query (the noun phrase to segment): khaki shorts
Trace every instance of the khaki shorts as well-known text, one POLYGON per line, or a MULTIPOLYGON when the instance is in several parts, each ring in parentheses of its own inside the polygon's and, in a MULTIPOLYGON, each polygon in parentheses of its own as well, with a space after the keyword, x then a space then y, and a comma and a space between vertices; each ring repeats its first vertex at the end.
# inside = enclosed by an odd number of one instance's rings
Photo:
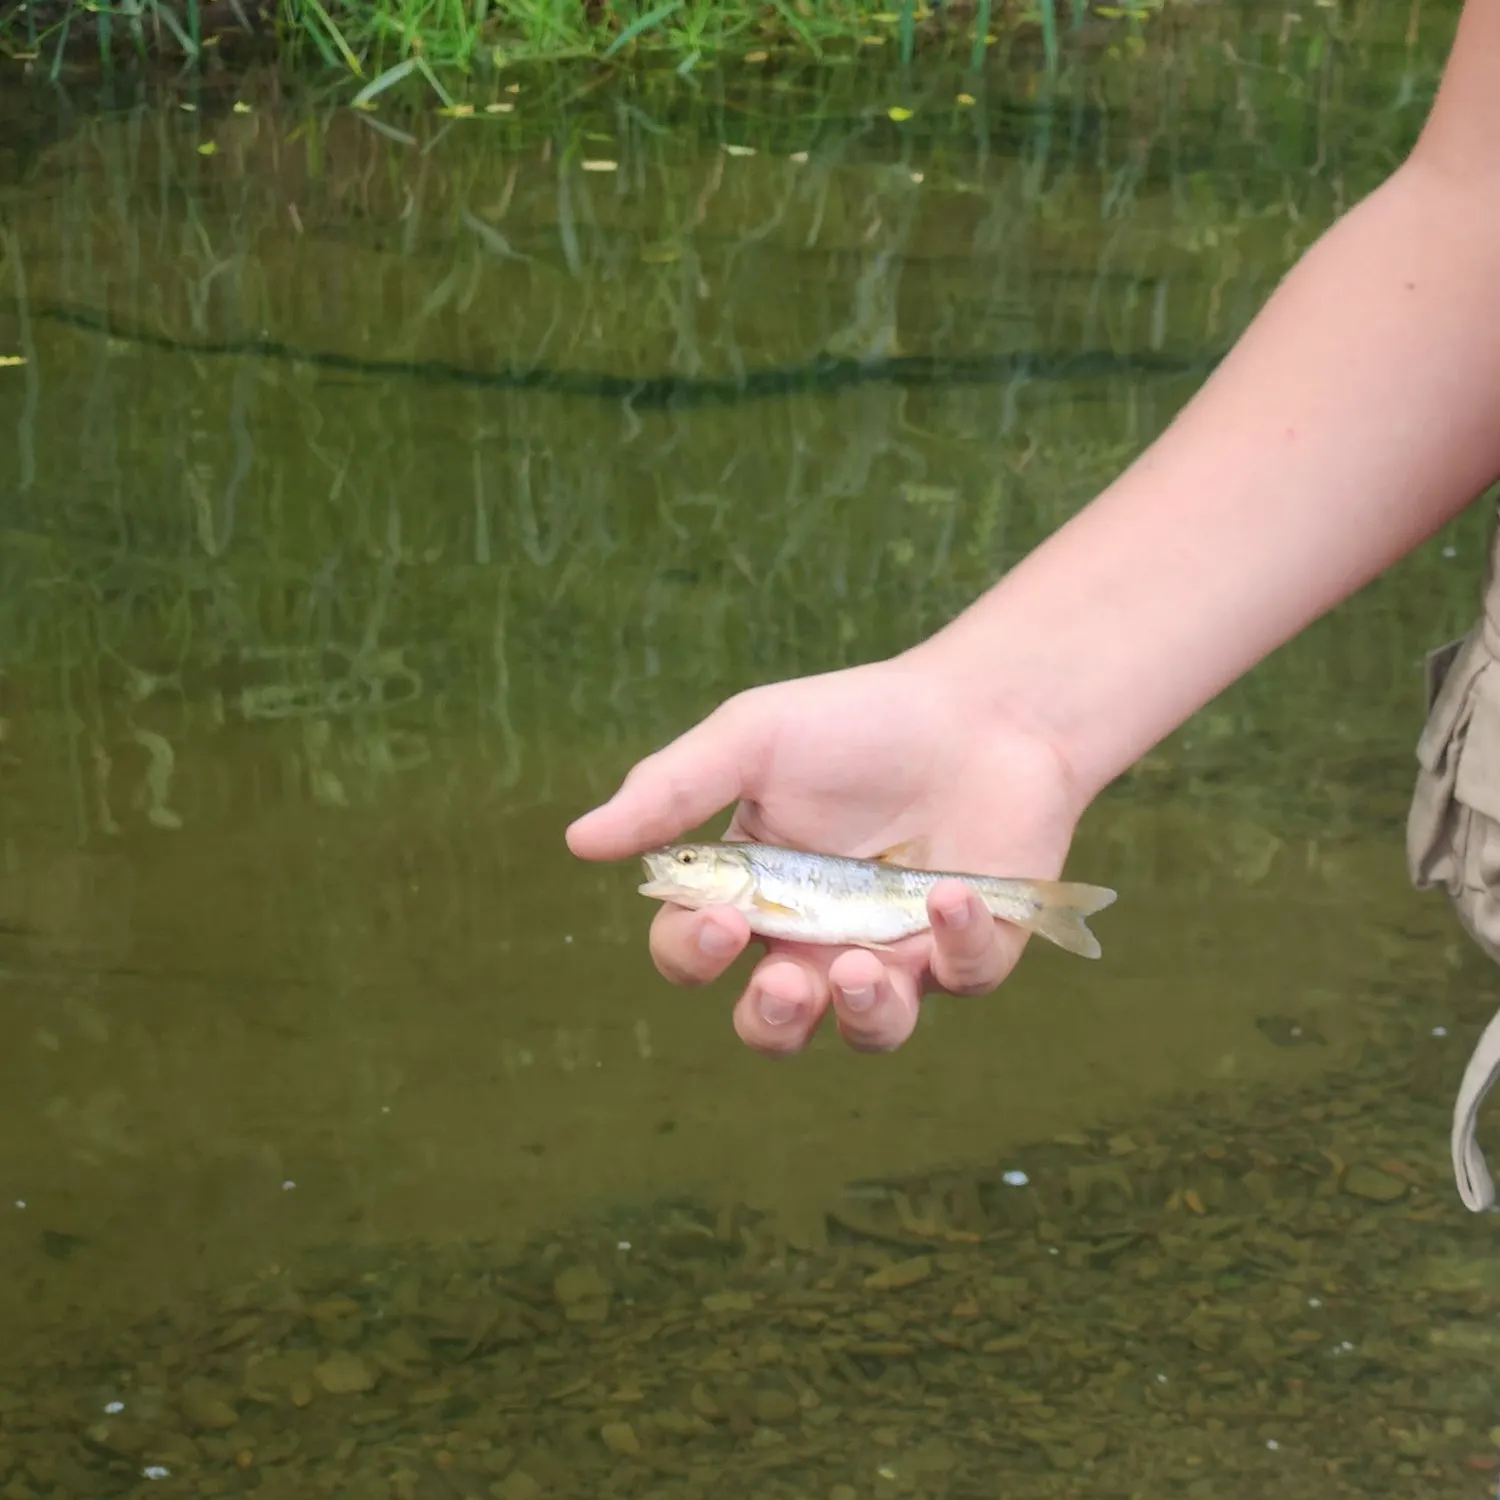
MULTIPOLYGON (((1464 928, 1493 961, 1500 965, 1500 525, 1492 531, 1481 619, 1466 636, 1431 653, 1427 660, 1427 721, 1417 747, 1418 774, 1407 827, 1408 874, 1418 890, 1445 889, 1464 928)), ((1476 1139, 1477 1112, 1500 1073, 1500 1018, 1498 1014, 1482 1035, 1469 1062, 1455 1103, 1451 1139, 1452 1161, 1459 1191, 1466 1206, 1477 1213, 1495 1205, 1495 1187, 1476 1139)))

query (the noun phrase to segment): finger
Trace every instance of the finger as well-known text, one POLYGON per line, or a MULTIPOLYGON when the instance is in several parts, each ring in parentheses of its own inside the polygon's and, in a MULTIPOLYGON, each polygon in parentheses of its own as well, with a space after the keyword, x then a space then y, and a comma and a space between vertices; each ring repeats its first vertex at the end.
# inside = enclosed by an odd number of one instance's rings
POLYGON ((732 907, 712 908, 694 911, 666 904, 657 913, 650 928, 649 947, 653 962, 661 974, 672 983, 685 986, 700 986, 713 982, 725 972, 749 943, 752 934, 744 915, 732 907))
POLYGON ((741 796, 746 768, 755 758, 757 732, 735 700, 731 700, 685 734, 635 765, 612 798, 573 822, 565 832, 569 848, 577 857, 593 860, 618 859, 659 846, 700 825, 741 796))
POLYGON ((979 995, 994 990, 1015 966, 1028 936, 1019 926, 995 921, 976 892, 957 881, 938 882, 929 893, 928 910, 932 926, 933 947, 929 965, 935 982, 948 992, 958 995, 979 995))
POLYGON ((735 1029, 744 1042, 756 1050, 772 1056, 788 1056, 804 1049, 829 1006, 826 980, 812 965, 781 954, 771 954, 758 966, 734 1011, 735 1029))
POLYGON ((887 968, 875 954, 866 950, 850 950, 832 961, 828 975, 832 1003, 840 1033, 853 1049, 868 1052, 892 1051, 904 1044, 914 1032, 920 1013, 920 1001, 912 974, 899 968, 887 968))

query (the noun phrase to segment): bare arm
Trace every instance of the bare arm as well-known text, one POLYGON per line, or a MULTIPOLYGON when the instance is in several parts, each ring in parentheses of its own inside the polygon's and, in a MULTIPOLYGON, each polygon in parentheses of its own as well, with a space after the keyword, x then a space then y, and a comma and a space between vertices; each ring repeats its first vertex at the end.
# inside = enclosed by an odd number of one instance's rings
POLYGON ((1062 753, 1083 803, 1235 678, 1443 526, 1500 473, 1500 0, 1469 0, 1432 116, 1407 163, 1328 232, 1290 273, 1228 357, 1173 424, 1121 477, 949 627, 912 652, 1014 723, 1029 722, 1062 753))
MULTIPOLYGON (((569 844, 584 858, 613 858, 674 836, 734 801, 733 835, 861 855, 919 836, 934 868, 1048 876, 1062 869, 1078 814, 1101 788, 1231 681, 1439 528, 1500 472, 1500 0, 1468 0, 1437 104, 1409 161, 1303 256, 1227 359, 1164 435, 1116 482, 941 633, 895 659, 741 693, 630 773, 617 795, 569 828, 569 844)), ((851 1046, 887 1050, 911 1036, 925 988, 977 995, 1000 984, 1019 958, 1024 934, 988 915, 963 883, 947 884, 929 898, 932 933, 885 953, 770 942, 736 1006, 736 1026, 749 1045, 780 1056, 801 1049, 830 1009, 851 1046)), ((751 938, 742 913, 664 908, 653 921, 651 949, 660 972, 683 984, 719 977, 751 938)))

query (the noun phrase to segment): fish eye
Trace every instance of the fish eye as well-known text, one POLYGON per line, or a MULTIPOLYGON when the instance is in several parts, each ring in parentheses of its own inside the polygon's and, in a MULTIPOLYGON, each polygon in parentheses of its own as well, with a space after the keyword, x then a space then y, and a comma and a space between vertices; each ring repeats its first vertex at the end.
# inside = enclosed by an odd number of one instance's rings
POLYGON ((681 863, 688 864, 692 864, 696 857, 694 852, 690 850, 679 851, 678 858, 681 863))

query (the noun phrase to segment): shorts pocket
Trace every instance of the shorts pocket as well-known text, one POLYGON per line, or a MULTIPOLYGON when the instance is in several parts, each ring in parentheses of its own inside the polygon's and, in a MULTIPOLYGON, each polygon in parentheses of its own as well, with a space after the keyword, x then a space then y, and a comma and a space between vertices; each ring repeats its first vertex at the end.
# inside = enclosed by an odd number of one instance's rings
POLYGON ((1500 963, 1500 664, 1489 652, 1479 627, 1459 642, 1451 643, 1428 658, 1429 716, 1417 746, 1418 774, 1408 817, 1406 842, 1408 874, 1419 890, 1441 887, 1448 892, 1466 929, 1492 959, 1500 963))

